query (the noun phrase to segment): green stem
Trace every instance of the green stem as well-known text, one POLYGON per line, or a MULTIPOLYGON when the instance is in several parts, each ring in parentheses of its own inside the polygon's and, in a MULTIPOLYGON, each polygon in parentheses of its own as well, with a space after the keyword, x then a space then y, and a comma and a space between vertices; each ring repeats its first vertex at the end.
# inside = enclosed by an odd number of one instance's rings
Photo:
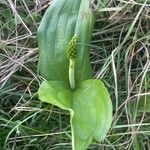
POLYGON ((70 63, 69 64, 69 80, 71 88, 72 89, 74 90, 75 88, 75 72, 74 74, 75 66, 75 60, 73 59, 69 59, 70 63))

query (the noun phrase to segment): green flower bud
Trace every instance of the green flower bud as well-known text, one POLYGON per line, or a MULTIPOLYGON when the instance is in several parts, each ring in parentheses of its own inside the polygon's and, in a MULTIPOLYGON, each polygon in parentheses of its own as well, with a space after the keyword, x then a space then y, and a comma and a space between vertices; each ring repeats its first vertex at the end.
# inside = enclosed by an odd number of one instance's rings
POLYGON ((77 48, 76 50, 78 38, 77 35, 74 35, 70 41, 67 47, 67 55, 68 59, 76 59, 77 55, 77 48))

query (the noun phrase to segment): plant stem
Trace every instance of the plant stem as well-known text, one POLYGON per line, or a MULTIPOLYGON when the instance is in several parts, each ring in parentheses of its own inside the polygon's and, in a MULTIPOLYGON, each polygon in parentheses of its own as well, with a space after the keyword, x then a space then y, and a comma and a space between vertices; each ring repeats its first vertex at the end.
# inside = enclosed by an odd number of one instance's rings
POLYGON ((71 88, 72 89, 74 90, 75 88, 75 72, 74 74, 75 66, 75 60, 73 59, 69 59, 70 63, 69 64, 69 80, 71 88))

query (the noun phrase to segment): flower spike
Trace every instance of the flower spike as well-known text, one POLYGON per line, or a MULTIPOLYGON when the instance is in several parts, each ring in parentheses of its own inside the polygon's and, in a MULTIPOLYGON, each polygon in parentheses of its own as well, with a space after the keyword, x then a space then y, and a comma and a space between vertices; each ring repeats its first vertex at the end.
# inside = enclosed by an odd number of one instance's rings
POLYGON ((77 48, 76 50, 78 38, 77 35, 74 35, 70 41, 67 47, 67 56, 69 60, 69 80, 71 89, 73 89, 74 91, 75 87, 75 63, 77 56, 77 48))
POLYGON ((68 59, 76 59, 77 55, 77 48, 76 50, 78 38, 77 35, 74 35, 70 41, 67 47, 67 55, 68 59))

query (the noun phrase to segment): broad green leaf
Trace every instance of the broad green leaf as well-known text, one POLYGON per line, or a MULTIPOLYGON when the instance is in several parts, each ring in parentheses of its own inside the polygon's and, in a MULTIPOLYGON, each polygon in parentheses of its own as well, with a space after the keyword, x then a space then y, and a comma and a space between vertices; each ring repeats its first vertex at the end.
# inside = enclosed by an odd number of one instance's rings
POLYGON ((73 150, 82 150, 86 149, 93 139, 97 140, 98 141, 104 140, 109 129, 112 121, 112 104, 107 90, 102 82, 98 80, 91 79, 82 82, 78 85, 75 91, 70 90, 68 86, 63 82, 59 81, 44 81, 41 85, 38 92, 39 98, 39 99, 43 101, 54 105, 66 110, 70 111, 71 116, 70 123, 71 121, 72 137, 72 144, 73 150))
POLYGON ((73 103, 74 116, 73 117, 72 123, 74 134, 75 146, 75 150, 82 150, 86 148, 93 138, 98 141, 104 140, 109 129, 112 121, 112 106, 110 98, 108 93, 104 85, 101 81, 97 80, 91 80, 88 80, 81 82, 76 91, 74 92, 73 103))
POLYGON ((71 108, 71 93, 72 95, 71 91, 70 91, 68 86, 62 81, 43 81, 38 91, 39 99, 43 101, 44 102, 46 102, 54 105, 63 109, 69 110, 67 109, 70 108, 71 108))
POLYGON ((92 71, 89 59, 90 51, 90 46, 91 40, 95 19, 95 15, 90 5, 90 0, 53 0, 51 4, 46 11, 43 17, 37 32, 38 38, 39 56, 38 67, 38 71, 42 77, 48 80, 59 80, 64 81, 69 84, 68 75, 68 71, 69 61, 67 57, 66 51, 67 49, 67 45, 71 39, 75 34, 77 35, 79 40, 77 46, 78 57, 77 57, 75 73, 76 78, 76 82, 79 83, 84 80, 92 78, 92 71))

